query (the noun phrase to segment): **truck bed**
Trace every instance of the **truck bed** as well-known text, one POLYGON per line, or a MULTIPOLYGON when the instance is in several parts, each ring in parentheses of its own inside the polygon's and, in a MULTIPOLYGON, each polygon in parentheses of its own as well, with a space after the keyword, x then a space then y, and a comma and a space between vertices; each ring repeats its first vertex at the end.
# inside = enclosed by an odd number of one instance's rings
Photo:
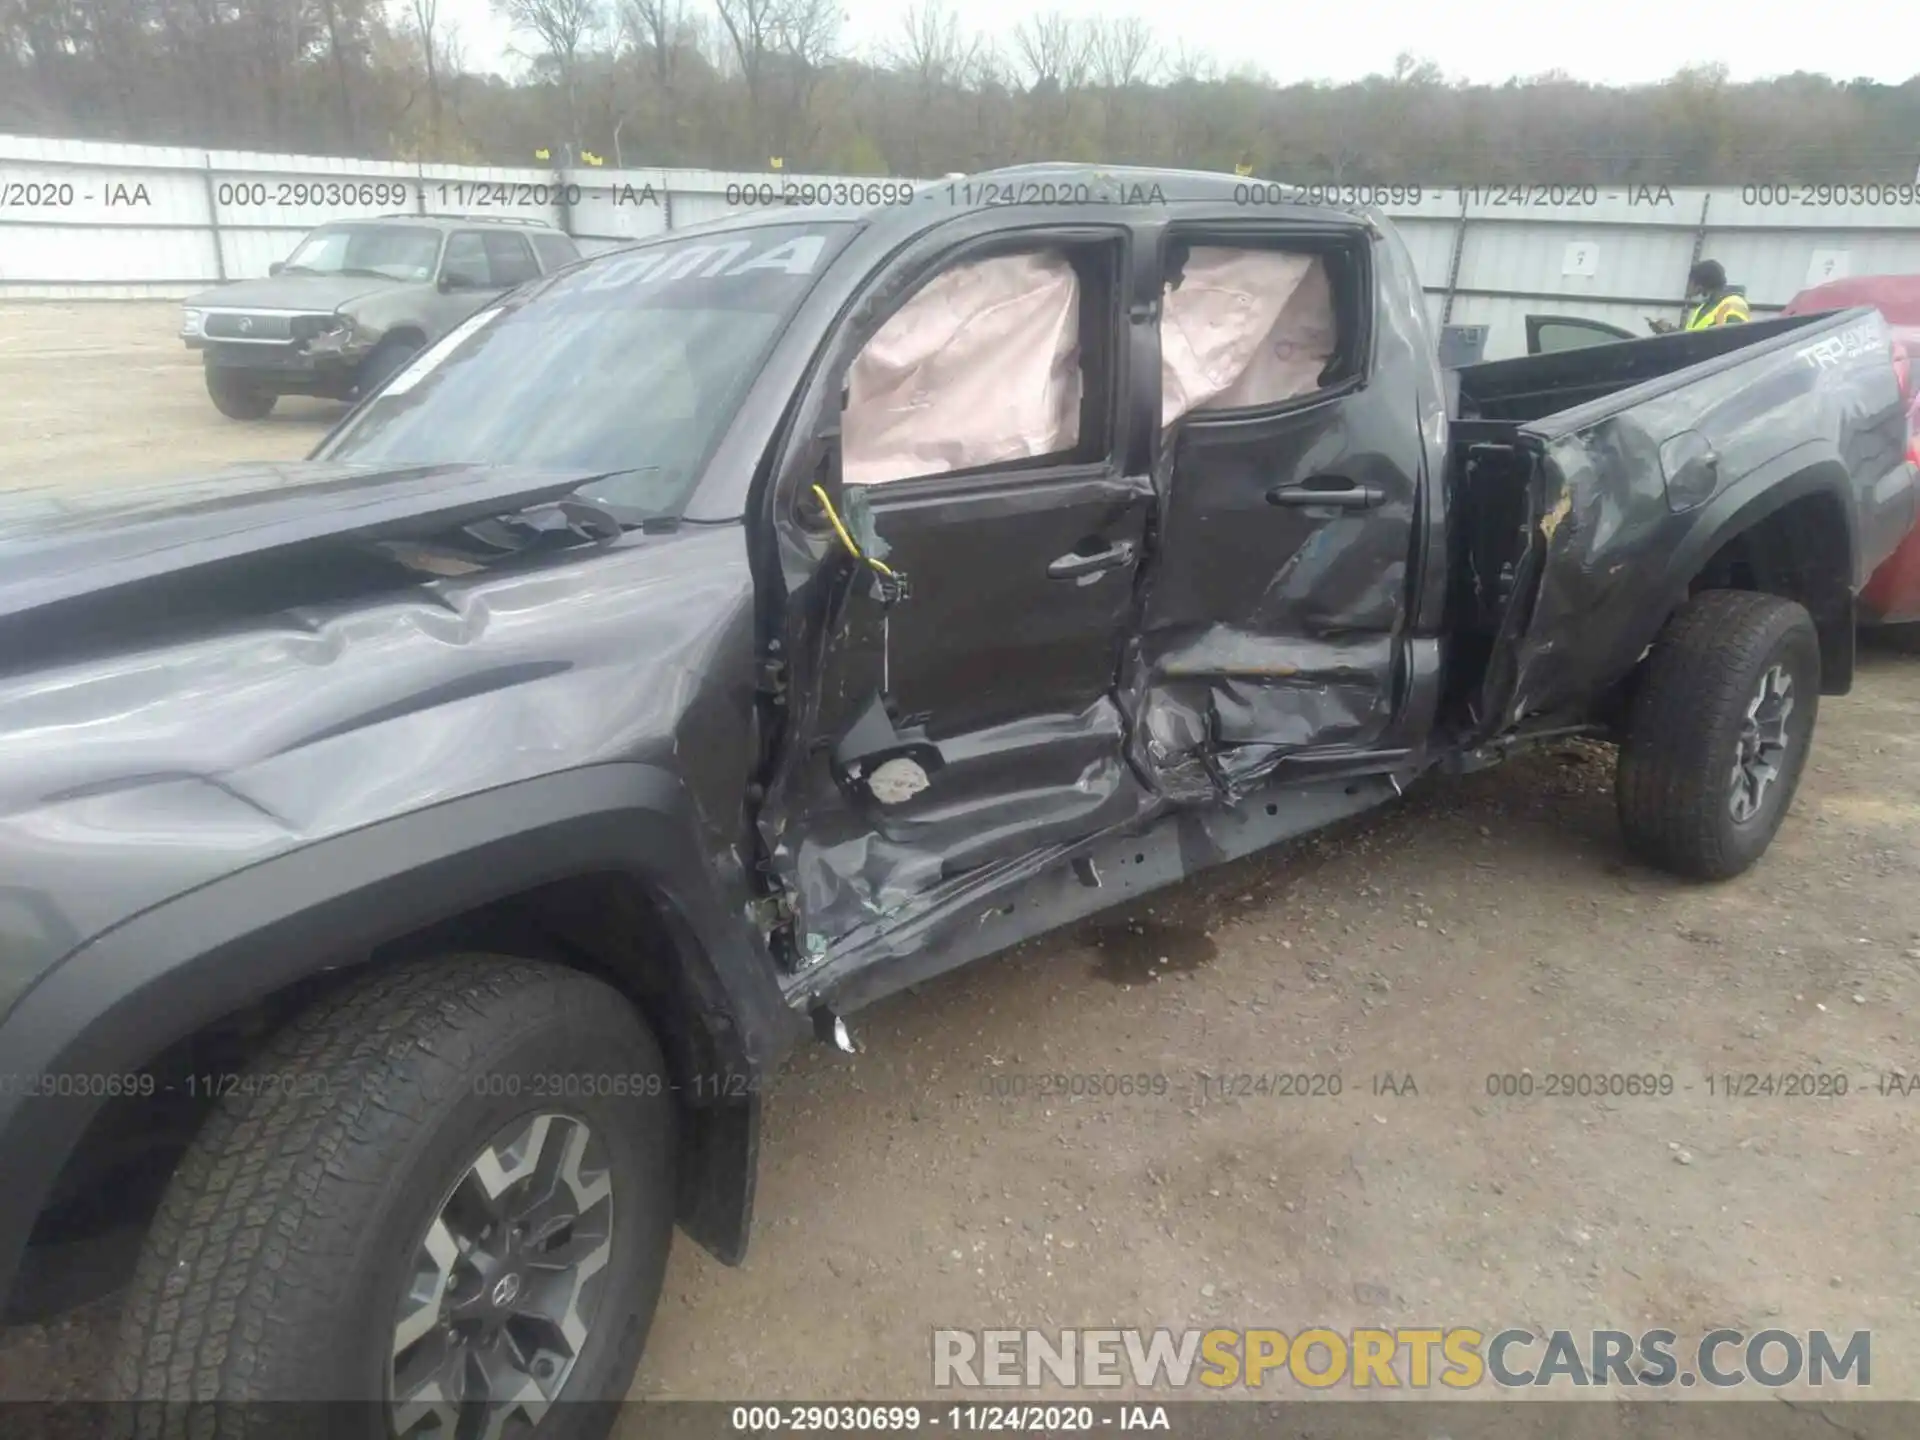
POLYGON ((1831 315, 1791 317, 1600 345, 1476 364, 1450 372, 1457 377, 1455 419, 1530 423, 1736 352, 1766 344, 1811 322, 1829 322, 1831 315))
MULTIPOLYGON (((1885 322, 1865 308, 1760 322, 1473 365, 1451 372, 1448 498, 1452 546, 1451 630, 1457 643, 1448 692, 1453 723, 1471 738, 1485 739, 1526 726, 1590 722, 1592 703, 1626 678, 1696 575, 1717 573, 1714 539, 1737 516, 1746 528, 1777 508, 1778 554, 1762 557, 1767 565, 1798 565, 1797 543, 1835 544, 1854 553, 1831 557, 1857 588, 1912 524, 1915 500, 1904 457, 1905 423, 1885 322), (1837 491, 1851 494, 1858 527, 1819 511, 1837 491)), ((1843 686, 1852 651, 1852 590, 1830 596, 1815 618, 1837 666, 1830 679, 1843 686)))

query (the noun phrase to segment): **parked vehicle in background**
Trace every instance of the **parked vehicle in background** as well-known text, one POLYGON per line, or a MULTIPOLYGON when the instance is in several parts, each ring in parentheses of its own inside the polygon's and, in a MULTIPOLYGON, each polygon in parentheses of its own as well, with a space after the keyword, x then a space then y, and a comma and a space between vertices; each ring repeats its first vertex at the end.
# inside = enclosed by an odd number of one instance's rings
POLYGON ((1529 355, 1551 353, 1597 345, 1644 339, 1648 336, 1609 323, 1584 317, 1531 314, 1525 317, 1526 351, 1529 355))
MULTIPOLYGON (((649 1329, 676 1223, 726 1262, 742 1258, 752 1215, 761 1095, 782 1056, 864 1004, 1183 878, 1386 803, 1434 770, 1467 771, 1572 735, 1617 742, 1616 810, 1631 854, 1694 880, 1736 876, 1765 852, 1793 801, 1823 697, 1852 685, 1856 588, 1912 524, 1916 497, 1884 322, 1864 308, 1443 370, 1410 251, 1380 212, 1291 197, 1250 208, 1238 177, 1065 165, 980 176, 912 207, 756 212, 596 257, 479 312, 355 410, 305 463, 50 503, 29 491, 0 522, 0 1060, 0 1264, 0 1291, 17 1314, 57 1300, 68 1256, 116 1223, 139 1237, 111 1375, 120 1397, 188 1402, 360 1398, 404 1440, 534 1431, 541 1440, 604 1434, 612 1412, 551 1402, 624 1396, 649 1329)), ((285 1415, 240 1404, 216 1414, 223 1436, 283 1436, 285 1415)), ((157 1412, 157 1434, 198 1434, 209 1411, 183 1402, 157 1412)))
MULTIPOLYGON (((1524 316, 1526 355, 1538 355, 1648 338, 1604 321, 1575 316, 1531 314, 1524 316)), ((1490 336, 1488 324, 1446 324, 1440 328, 1438 339, 1439 359, 1445 369, 1483 363, 1490 336)))
POLYGON ((215 406, 228 417, 251 420, 266 417, 280 395, 296 394, 346 400, 369 393, 403 368, 412 357, 516 285, 568 266, 581 258, 573 240, 552 226, 523 219, 404 215, 323 224, 309 233, 285 262, 275 262, 267 278, 237 282, 186 299, 180 336, 204 357, 207 388, 215 406))
MULTIPOLYGON (((1920 275, 1858 277, 1836 280, 1798 293, 1781 313, 1798 316, 1868 305, 1876 309, 1886 321, 1898 348, 1895 361, 1909 397, 1908 425, 1910 461, 1920 467, 1920 275)), ((1906 649, 1920 651, 1920 524, 1916 526, 1897 551, 1876 571, 1860 595, 1862 622, 1885 627, 1885 634, 1906 649)))

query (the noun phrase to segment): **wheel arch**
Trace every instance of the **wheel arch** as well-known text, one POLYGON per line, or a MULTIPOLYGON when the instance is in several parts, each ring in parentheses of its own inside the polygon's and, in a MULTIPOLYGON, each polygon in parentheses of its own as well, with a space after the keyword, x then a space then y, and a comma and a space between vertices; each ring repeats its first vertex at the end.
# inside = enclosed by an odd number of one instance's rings
POLYGON ((413 345, 417 348, 423 348, 428 342, 426 331, 419 325, 409 321, 395 324, 383 332, 379 343, 384 344, 397 340, 404 341, 413 345))
POLYGON ((1855 597, 1858 552, 1848 470, 1828 445, 1814 444, 1799 448, 1748 475, 1708 504, 1676 553, 1668 573, 1675 607, 1703 589, 1743 589, 1776 595, 1802 604, 1813 618, 1821 645, 1821 693, 1844 696, 1851 687, 1855 664, 1855 597))
MULTIPOLYGON (((804 1032, 804 1021, 788 1008, 735 899, 702 860, 704 848, 678 781, 655 766, 624 764, 591 767, 485 792, 311 845, 177 897, 95 938, 42 977, 0 1024, 0 1044, 25 1074, 135 1075, 196 1035, 284 995, 310 995, 379 963, 464 937, 496 950, 522 948, 600 975, 628 995, 652 1025, 683 1085, 704 1066, 742 1079, 693 1105, 679 1219, 695 1240, 729 1262, 741 1258, 750 1221, 757 1145, 759 1079, 804 1032)), ((33 1227, 109 1101, 71 1094, 28 1100, 0 1095, 0 1149, 10 1181, 0 1189, 0 1296, 10 1295, 33 1227)))

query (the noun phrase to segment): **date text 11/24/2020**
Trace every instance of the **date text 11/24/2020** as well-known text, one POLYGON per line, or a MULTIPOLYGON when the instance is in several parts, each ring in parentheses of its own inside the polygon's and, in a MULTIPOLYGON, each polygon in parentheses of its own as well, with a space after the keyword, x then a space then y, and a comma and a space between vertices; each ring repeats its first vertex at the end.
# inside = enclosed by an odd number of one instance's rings
MULTIPOLYGON (((569 210, 601 199, 615 208, 664 208, 664 194, 653 182, 586 185, 570 182, 251 179, 230 177, 213 185, 215 219, 258 210, 372 208, 393 211, 569 210)), ((980 180, 937 182, 876 178, 820 180, 774 179, 730 183, 723 192, 724 205, 743 208, 870 208, 935 202, 960 207, 1015 205, 1165 205, 1167 197, 1158 184, 980 180)), ((1293 183, 1250 178, 1234 186, 1234 204, 1253 207, 1307 205, 1366 206, 1398 212, 1432 206, 1437 210, 1582 209, 1621 204, 1630 209, 1677 207, 1685 197, 1669 185, 1505 182, 1444 186, 1397 183, 1293 183)), ((1920 206, 1920 183, 1841 182, 1823 183, 1778 182, 1741 185, 1738 200, 1743 207, 1811 209, 1920 206)), ((62 211, 78 207, 151 208, 155 197, 145 181, 109 179, 85 182, 0 177, 0 212, 62 211)))

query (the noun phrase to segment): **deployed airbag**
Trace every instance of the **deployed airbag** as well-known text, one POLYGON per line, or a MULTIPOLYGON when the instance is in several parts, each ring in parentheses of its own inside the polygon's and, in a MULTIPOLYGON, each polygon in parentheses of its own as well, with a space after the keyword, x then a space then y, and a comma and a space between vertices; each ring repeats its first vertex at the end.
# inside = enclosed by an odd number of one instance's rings
POLYGON ((1073 450, 1077 446, 1082 388, 1079 347, 1079 283, 1072 266, 1058 251, 992 257, 956 266, 936 276, 877 331, 850 368, 847 405, 842 418, 844 482, 867 485, 1073 450))
POLYGON ((1336 323, 1330 285, 1323 260, 1317 255, 1224 247, 1195 247, 1190 251, 1177 288, 1168 288, 1163 298, 1161 328, 1164 427, 1195 410, 1239 409, 1273 404, 1316 389, 1337 345, 1336 323))

